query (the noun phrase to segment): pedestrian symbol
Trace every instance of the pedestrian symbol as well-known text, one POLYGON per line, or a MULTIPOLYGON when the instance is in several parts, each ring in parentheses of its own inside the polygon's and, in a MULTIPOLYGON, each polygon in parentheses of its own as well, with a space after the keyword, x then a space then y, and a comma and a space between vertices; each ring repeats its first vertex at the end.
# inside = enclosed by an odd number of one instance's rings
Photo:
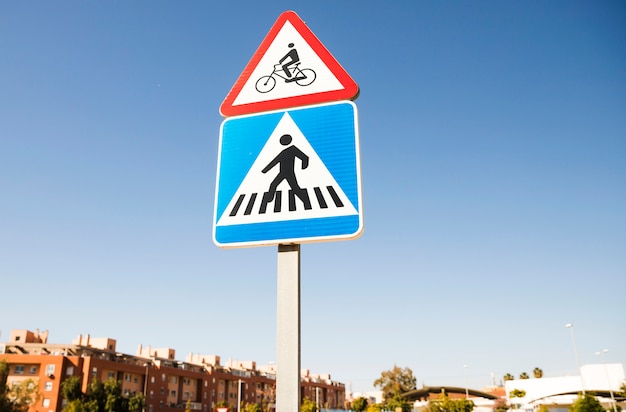
POLYGON ((317 240, 326 236, 337 236, 337 229, 324 229, 325 225, 341 222, 341 231, 349 230, 350 239, 359 235, 361 228, 359 164, 356 157, 358 146, 356 139, 356 107, 350 102, 334 104, 228 119, 222 125, 214 233, 216 243, 220 246, 229 246, 233 233, 257 243, 272 244, 282 239, 317 240), (326 118, 328 128, 319 127, 320 114, 326 118), (223 168, 223 162, 235 163, 234 168, 223 168), (327 130, 340 131, 328 137, 327 130), (259 238, 269 236, 269 242, 259 238), (307 236, 301 239, 303 230, 307 236), (248 148, 243 142, 250 143, 248 148))
MULTIPOLYGON (((305 209, 311 209, 311 205, 306 191, 299 186, 295 174, 295 158, 301 159, 302 169, 306 169, 308 166, 309 157, 306 155, 294 145, 292 145, 282 151, 262 170, 262 173, 266 173, 271 170, 274 166, 279 165, 279 173, 270 185, 269 189, 264 195, 261 207, 264 212, 268 202, 272 201, 276 195, 276 189, 283 180, 288 183, 293 193, 301 199, 305 206, 305 209)), ((280 139, 281 145, 286 146, 291 144, 293 138, 288 134, 284 134, 280 139)))

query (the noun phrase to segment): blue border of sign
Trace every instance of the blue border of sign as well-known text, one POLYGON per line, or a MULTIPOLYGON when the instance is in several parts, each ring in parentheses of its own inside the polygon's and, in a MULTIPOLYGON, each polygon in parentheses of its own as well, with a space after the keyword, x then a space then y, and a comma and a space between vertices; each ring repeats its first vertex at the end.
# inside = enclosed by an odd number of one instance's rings
POLYGON ((302 243, 350 239, 358 237, 363 229, 358 122, 356 105, 350 101, 332 103, 229 118, 223 121, 220 130, 213 228, 213 240, 218 247, 244 247, 291 243, 302 243), (223 213, 270 136, 285 113, 288 113, 326 166, 357 211, 358 215, 306 219, 224 226, 217 226, 217 222, 223 213))

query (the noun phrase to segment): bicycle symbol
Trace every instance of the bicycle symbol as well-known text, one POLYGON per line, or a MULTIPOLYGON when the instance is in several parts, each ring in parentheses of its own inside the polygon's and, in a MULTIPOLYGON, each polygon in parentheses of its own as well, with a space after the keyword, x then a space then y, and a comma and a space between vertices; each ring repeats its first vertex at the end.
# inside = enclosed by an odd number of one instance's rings
POLYGON ((263 76, 257 80, 255 87, 258 92, 263 93, 267 93, 274 89, 277 81, 276 77, 284 79, 286 83, 294 82, 300 86, 307 86, 313 83, 316 78, 316 74, 314 70, 308 68, 300 69, 300 63, 298 62, 291 68, 292 76, 288 77, 285 73, 282 65, 280 64, 274 65, 274 69, 270 75, 263 76))

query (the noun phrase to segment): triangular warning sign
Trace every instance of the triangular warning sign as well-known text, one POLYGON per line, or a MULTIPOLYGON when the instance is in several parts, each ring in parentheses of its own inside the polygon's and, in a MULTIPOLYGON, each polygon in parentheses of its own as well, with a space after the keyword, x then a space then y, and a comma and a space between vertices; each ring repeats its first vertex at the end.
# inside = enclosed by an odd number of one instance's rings
POLYGON ((285 113, 272 133, 221 216, 217 220, 216 226, 225 226, 305 219, 345 216, 358 214, 356 209, 288 113, 285 113), (269 190, 274 182, 277 184, 273 193, 269 190), (291 136, 286 141, 281 138, 286 135, 291 136))
POLYGON ((357 98, 360 88, 294 11, 286 11, 280 15, 230 91, 220 107, 220 111, 223 116, 232 116, 327 102, 357 98))

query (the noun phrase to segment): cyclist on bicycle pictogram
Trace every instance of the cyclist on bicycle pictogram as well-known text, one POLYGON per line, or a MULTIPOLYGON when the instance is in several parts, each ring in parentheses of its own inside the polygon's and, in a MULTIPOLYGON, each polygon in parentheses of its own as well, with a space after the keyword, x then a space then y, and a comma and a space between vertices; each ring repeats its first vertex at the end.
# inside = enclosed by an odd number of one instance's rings
POLYGON ((281 78, 287 83, 294 83, 300 86, 307 86, 311 84, 315 81, 316 77, 315 71, 309 68, 300 68, 301 61, 298 52, 293 43, 289 43, 288 46, 290 50, 274 65, 273 70, 269 75, 262 76, 256 81, 255 86, 256 90, 261 93, 268 93, 276 87, 277 78, 281 78))
POLYGON ((294 43, 289 43, 288 46, 290 49, 279 61, 279 65, 281 65, 284 72, 288 79, 285 79, 285 83, 293 82, 293 81, 305 79, 306 75, 301 71, 293 78, 289 66, 293 66, 297 65, 300 61, 299 56, 297 51, 294 47, 294 43), (288 61, 283 64, 286 60, 288 61))

